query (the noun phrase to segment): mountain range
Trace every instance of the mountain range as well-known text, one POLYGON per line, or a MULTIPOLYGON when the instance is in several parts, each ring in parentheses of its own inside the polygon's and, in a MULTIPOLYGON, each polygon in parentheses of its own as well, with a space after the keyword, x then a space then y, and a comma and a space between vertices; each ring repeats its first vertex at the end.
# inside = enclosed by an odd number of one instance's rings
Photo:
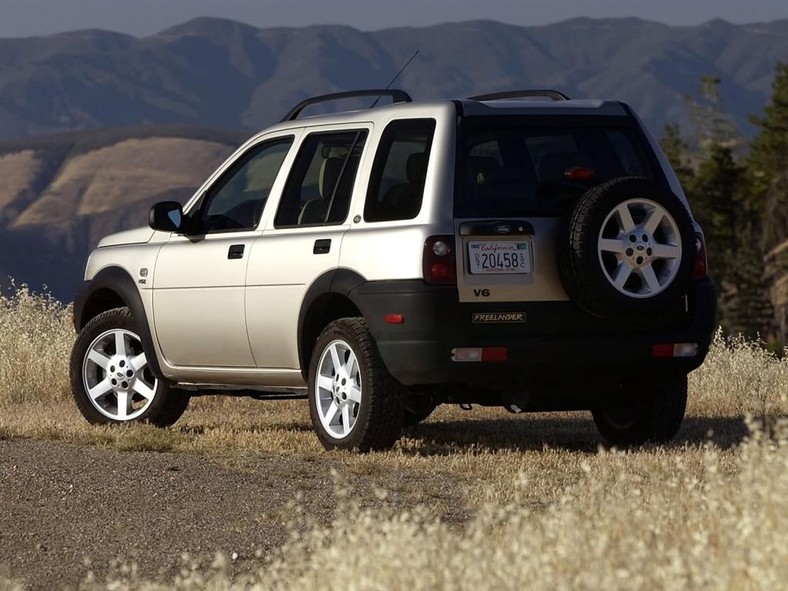
POLYGON ((523 88, 556 88, 573 97, 617 98, 631 103, 656 132, 666 123, 688 123, 684 97, 698 92, 701 75, 719 76, 724 104, 744 134, 752 131, 747 117, 760 112, 768 97, 774 66, 778 59, 788 59, 788 20, 738 26, 718 19, 699 26, 674 27, 633 18, 611 19, 580 18, 540 27, 513 26, 487 20, 416 28, 397 28, 366 32, 343 26, 260 29, 234 21, 202 17, 144 38, 97 30, 89 30, 39 37, 0 40, 0 139, 68 130, 167 123, 214 127, 258 129, 280 118, 293 104, 308 96, 335 91, 385 86, 417 49, 419 55, 396 82, 418 99, 466 96, 502 89, 523 88))
POLYGON ((685 95, 698 93, 702 75, 720 77, 723 103, 742 133, 752 133, 748 116, 759 113, 768 100, 775 62, 788 58, 788 20, 748 25, 714 21, 695 27, 675 27, 634 19, 577 19, 543 27, 518 27, 487 21, 364 32, 341 26, 259 29, 233 21, 200 18, 143 39, 94 29, 42 37, 0 40, 0 287, 7 286, 9 275, 39 291, 45 284, 56 297, 69 302, 81 280, 86 256, 103 234, 145 224, 150 203, 166 198, 185 200, 212 170, 255 130, 275 121, 299 100, 314 94, 386 85, 417 49, 420 53, 394 84, 418 98, 453 97, 511 88, 556 88, 574 97, 615 97, 631 103, 657 134, 665 123, 678 122, 689 129, 685 95))

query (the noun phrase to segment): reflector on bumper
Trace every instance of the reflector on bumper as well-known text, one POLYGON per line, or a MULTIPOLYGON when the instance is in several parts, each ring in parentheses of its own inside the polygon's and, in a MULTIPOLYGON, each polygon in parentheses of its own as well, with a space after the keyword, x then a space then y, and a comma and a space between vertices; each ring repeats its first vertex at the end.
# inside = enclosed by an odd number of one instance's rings
POLYGON ((485 347, 483 348, 456 348, 452 349, 451 354, 452 361, 457 362, 500 362, 507 361, 508 357, 508 349, 504 347, 485 347))
POLYGON ((698 350, 698 343, 667 343, 665 344, 656 344, 651 346, 651 355, 655 358, 684 358, 697 356, 698 350))

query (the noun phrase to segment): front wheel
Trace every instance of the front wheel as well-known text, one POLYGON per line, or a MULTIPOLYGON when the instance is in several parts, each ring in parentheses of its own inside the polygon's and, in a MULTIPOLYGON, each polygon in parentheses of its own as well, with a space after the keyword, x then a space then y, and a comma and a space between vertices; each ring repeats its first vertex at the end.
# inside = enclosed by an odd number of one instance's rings
POLYGON ((610 444, 623 447, 635 446, 647 443, 667 443, 677 434, 684 417, 687 399, 687 376, 682 376, 653 384, 643 384, 639 386, 643 396, 642 400, 634 404, 603 407, 592 410, 593 419, 600 433, 610 444))
POLYGON ((92 424, 114 424, 130 422, 148 422, 161 427, 173 425, 188 407, 189 394, 171 389, 167 383, 156 378, 149 367, 147 355, 154 353, 144 351, 135 320, 127 308, 118 308, 100 314, 88 322, 79 334, 72 351, 70 370, 72 393, 78 408, 84 417, 92 424))
POLYGON ((373 339, 362 318, 345 318, 334 321, 325 328, 316 342, 310 364, 308 398, 313 426, 320 441, 326 449, 356 449, 363 452, 391 448, 401 435, 404 408, 400 386, 389 374, 381 360, 373 339))

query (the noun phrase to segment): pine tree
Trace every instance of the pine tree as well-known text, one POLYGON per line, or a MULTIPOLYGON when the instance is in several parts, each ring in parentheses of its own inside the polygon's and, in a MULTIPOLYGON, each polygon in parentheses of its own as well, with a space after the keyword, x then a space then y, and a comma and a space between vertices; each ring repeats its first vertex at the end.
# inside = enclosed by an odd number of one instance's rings
POLYGON ((715 273, 715 278, 721 279, 728 274, 727 264, 731 259, 731 253, 735 251, 737 244, 737 224, 741 202, 742 185, 745 177, 745 169, 736 163, 730 148, 719 145, 713 145, 710 150, 709 157, 701 163, 691 185, 691 192, 702 197, 705 207, 699 207, 693 203, 696 216, 704 229, 707 242, 714 245, 714 250, 709 252, 709 266, 715 273))
POLYGON ((752 117, 753 122, 761 128, 753 141, 749 165, 753 178, 753 203, 755 207, 762 210, 765 220, 763 238, 764 250, 768 252, 776 247, 788 238, 788 63, 779 63, 776 68, 771 100, 765 108, 765 117, 752 117))
POLYGON ((764 334, 770 323, 771 311, 765 291, 761 247, 758 237, 761 220, 757 211, 749 209, 746 202, 749 191, 747 170, 736 161, 731 147, 713 143, 709 148, 708 158, 702 162, 691 184, 690 193, 700 198, 694 202, 695 214, 704 229, 708 248, 710 274, 719 287, 719 321, 727 332, 744 334, 751 337, 764 334))
POLYGON ((748 163, 752 189, 748 204, 750 209, 759 213, 763 221, 761 234, 759 239, 766 262, 766 274, 773 284, 771 300, 776 310, 776 320, 780 330, 779 338, 784 344, 788 339, 788 329, 786 319, 788 315, 788 221, 788 63, 777 63, 770 102, 765 108, 764 117, 753 117, 753 121, 760 129, 752 144, 752 148, 748 163))
POLYGON ((694 177, 694 171, 691 161, 691 154, 689 146, 686 141, 682 138, 680 127, 676 124, 669 124, 664 127, 663 133, 659 140, 660 146, 668 159, 681 184, 686 192, 694 177))
POLYGON ((713 146, 718 145, 734 147, 742 142, 731 117, 725 110, 720 87, 721 79, 715 76, 706 75, 700 78, 700 96, 688 96, 684 98, 690 110, 690 117, 697 139, 697 146, 703 151, 710 151, 713 146))
MULTIPOLYGON (((766 196, 765 190, 755 190, 760 185, 769 184, 764 173, 753 174, 752 159, 748 158, 743 165, 738 162, 737 151, 742 145, 731 119, 724 110, 719 77, 703 76, 699 96, 687 98, 696 139, 700 164, 686 191, 693 206, 693 210, 705 231, 709 254, 710 272, 719 287, 720 323, 729 333, 742 333, 751 337, 766 337, 773 333, 774 318, 769 289, 771 281, 768 277, 764 263, 764 253, 768 243, 764 230, 767 224, 774 225, 774 220, 765 220, 768 210, 774 217, 780 206, 766 196)), ((772 234, 785 233, 778 227, 771 230, 772 234)), ((767 143, 773 147, 777 137, 771 137, 767 143)), ((767 107, 767 120, 772 112, 767 107)), ((784 133, 781 140, 788 140, 784 133)))

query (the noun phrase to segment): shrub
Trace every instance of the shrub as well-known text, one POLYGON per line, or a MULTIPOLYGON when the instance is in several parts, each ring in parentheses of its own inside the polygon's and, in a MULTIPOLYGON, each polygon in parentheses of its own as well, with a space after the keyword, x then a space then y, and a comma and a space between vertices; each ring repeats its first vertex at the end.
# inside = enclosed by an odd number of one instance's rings
POLYGON ((38 295, 31 293, 25 285, 9 297, 0 295, 0 405, 27 402, 49 402, 66 398, 69 394, 69 358, 75 337, 70 306, 64 306, 48 294, 38 295))

